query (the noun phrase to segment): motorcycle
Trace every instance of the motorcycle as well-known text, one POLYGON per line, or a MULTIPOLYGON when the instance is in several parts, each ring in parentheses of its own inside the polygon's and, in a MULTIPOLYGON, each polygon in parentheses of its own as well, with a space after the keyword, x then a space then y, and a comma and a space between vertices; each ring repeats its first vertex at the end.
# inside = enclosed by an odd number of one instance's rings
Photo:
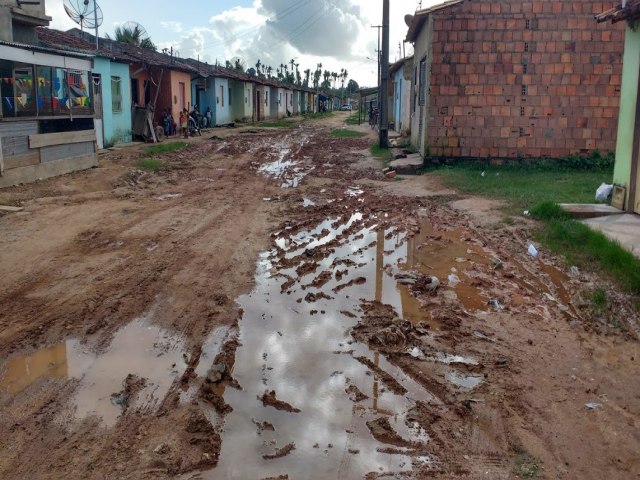
POLYGON ((202 135, 201 130, 198 124, 198 120, 194 114, 194 112, 192 112, 189 116, 188 126, 189 134, 190 136, 194 136, 196 135, 200 136, 202 135))

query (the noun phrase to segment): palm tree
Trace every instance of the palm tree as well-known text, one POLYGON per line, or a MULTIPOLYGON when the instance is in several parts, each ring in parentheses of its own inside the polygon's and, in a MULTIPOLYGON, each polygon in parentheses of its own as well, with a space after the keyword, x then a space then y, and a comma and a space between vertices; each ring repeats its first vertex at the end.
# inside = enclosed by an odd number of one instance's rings
POLYGON ((303 73, 305 74, 304 81, 304 86, 307 87, 309 86, 309 83, 311 71, 310 69, 306 69, 303 73))
MULTIPOLYGON (((120 26, 117 26, 114 32, 114 40, 123 43, 139 47, 150 50, 157 51, 157 47, 151 40, 149 37, 143 37, 144 33, 147 33, 138 25, 131 26, 124 25, 120 26)), ((110 38, 108 34, 106 38, 110 38)))
POLYGON ((259 58, 256 63, 256 69, 258 76, 261 76, 262 71, 261 69, 263 66, 259 58))
POLYGON ((336 72, 332 72, 331 75, 332 79, 333 77, 334 83, 334 88, 335 90, 335 85, 337 81, 338 75, 336 72))
POLYGON ((268 66, 267 69, 267 73, 269 78, 273 77, 272 76, 273 68, 270 66, 268 66))

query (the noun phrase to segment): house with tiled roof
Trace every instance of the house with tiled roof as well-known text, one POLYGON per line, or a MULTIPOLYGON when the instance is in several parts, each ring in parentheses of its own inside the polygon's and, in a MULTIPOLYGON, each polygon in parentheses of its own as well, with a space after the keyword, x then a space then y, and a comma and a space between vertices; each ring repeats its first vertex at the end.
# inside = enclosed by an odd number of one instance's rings
POLYGON ((94 98, 90 74, 93 56, 86 53, 66 51, 38 44, 37 28, 48 25, 50 18, 45 13, 45 1, 35 3, 25 2, 12 6, 3 5, 0 12, 0 187, 18 184, 63 174, 97 165, 96 146, 96 135, 94 125, 94 98))
POLYGON ((129 66, 135 60, 123 52, 108 48, 101 44, 97 50, 95 44, 70 33, 48 28, 37 28, 38 43, 49 47, 88 54, 93 56, 93 64, 91 70, 91 77, 93 92, 95 100, 94 107, 95 116, 94 120, 99 148, 112 145, 131 141, 132 120, 130 78, 129 66))

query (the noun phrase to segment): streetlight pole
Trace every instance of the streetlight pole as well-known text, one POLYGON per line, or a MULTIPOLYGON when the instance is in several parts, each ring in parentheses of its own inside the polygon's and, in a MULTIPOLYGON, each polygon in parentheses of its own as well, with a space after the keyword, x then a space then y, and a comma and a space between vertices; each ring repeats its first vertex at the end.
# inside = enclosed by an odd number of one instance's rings
POLYGON ((380 148, 388 148, 388 108, 389 104, 388 100, 389 80, 389 38, 390 34, 389 29, 389 0, 383 0, 383 17, 381 62, 379 95, 380 99, 380 117, 379 144, 380 148))

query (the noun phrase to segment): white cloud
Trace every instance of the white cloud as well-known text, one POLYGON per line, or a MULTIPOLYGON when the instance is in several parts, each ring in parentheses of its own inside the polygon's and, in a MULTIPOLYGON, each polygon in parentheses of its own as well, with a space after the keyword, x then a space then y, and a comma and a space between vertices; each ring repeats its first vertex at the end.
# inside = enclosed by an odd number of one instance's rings
POLYGON ((161 21, 160 24, 162 27, 175 33, 180 33, 184 31, 182 23, 174 21, 161 21))
MULTIPOLYGON (((337 71, 345 67, 352 78, 364 85, 372 85, 376 82, 377 72, 376 50, 378 46, 378 31, 370 26, 382 23, 382 0, 254 0, 250 6, 229 8, 211 17, 195 16, 191 22, 173 17, 168 10, 150 11, 145 21, 147 27, 157 26, 151 37, 160 48, 174 48, 183 57, 194 57, 212 63, 217 60, 222 63, 234 57, 241 57, 252 67, 258 60, 274 68, 295 58, 302 71, 308 68, 315 70, 317 64, 322 62, 324 70, 337 71)), ((398 58, 407 28, 404 22, 404 16, 415 11, 419 0, 392 0, 391 5, 390 62, 398 58)), ((54 17, 52 27, 66 30, 76 26, 64 13, 61 0, 47 0, 47 12, 54 17)), ((440 2, 440 0, 424 0, 421 6, 426 7, 440 2)), ((411 53, 411 45, 406 45, 407 56, 411 53)), ((103 0, 104 6, 116 0, 103 0)), ((106 22, 113 24, 115 19, 109 17, 106 22)))

